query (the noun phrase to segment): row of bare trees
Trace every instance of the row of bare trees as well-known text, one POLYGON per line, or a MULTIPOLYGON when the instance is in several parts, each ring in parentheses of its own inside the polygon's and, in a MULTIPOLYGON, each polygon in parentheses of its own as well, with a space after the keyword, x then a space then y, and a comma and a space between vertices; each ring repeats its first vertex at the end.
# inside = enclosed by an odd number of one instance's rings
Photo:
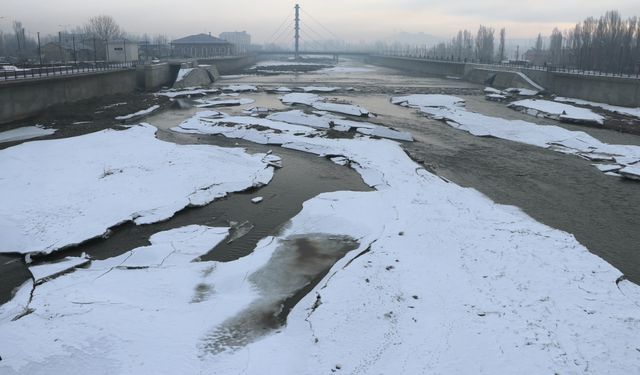
POLYGON ((576 25, 573 29, 562 32, 555 28, 551 36, 548 51, 550 61, 557 65, 575 67, 579 69, 637 74, 640 68, 640 20, 636 16, 625 19, 616 11, 609 11, 599 18, 591 17, 576 25))
POLYGON ((460 30, 457 34, 451 41, 444 43, 440 43, 428 50, 427 55, 431 57, 435 57, 461 61, 477 61, 483 63, 491 63, 497 60, 503 60, 505 57, 505 51, 506 31, 504 28, 500 30, 500 38, 496 56, 495 39, 495 29, 480 24, 479 30, 474 34, 467 30, 460 30))
MULTIPOLYGON (((590 17, 577 25, 573 29, 562 31, 555 27, 548 39, 538 34, 534 46, 524 57, 533 64, 575 69, 615 73, 637 74, 640 70, 640 19, 634 17, 623 19, 618 11, 609 11, 599 18, 590 17)), ((449 42, 436 45, 427 51, 427 56, 456 60, 476 61, 486 63, 501 61, 505 60, 506 29, 500 29, 498 49, 494 51, 495 30, 492 28, 481 25, 475 35, 467 30, 462 30, 449 42)))

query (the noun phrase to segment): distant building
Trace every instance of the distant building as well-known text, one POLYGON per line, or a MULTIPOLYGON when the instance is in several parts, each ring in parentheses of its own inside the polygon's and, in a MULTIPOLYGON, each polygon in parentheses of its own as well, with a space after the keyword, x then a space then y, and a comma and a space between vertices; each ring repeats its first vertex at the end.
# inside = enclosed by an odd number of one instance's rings
POLYGON ((138 48, 138 44, 136 41, 124 40, 115 40, 109 41, 106 45, 106 53, 107 61, 112 62, 124 62, 135 61, 139 60, 138 48))
POLYGON ((172 41, 171 44, 173 48, 175 56, 181 57, 204 58, 220 56, 228 56, 234 54, 234 45, 225 40, 203 33, 201 34, 193 35, 172 41))
POLYGON ((245 31, 240 32, 224 32, 220 34, 220 38, 229 42, 235 45, 235 49, 236 53, 240 54, 244 54, 248 52, 251 44, 251 36, 245 31))
POLYGON ((157 43, 141 42, 138 44, 139 48, 139 54, 140 60, 144 60, 161 59, 173 56, 172 55, 171 45, 163 43, 157 43))
POLYGON ((550 62, 548 51, 544 50, 539 50, 532 48, 525 52, 523 58, 528 61, 533 65, 541 66, 546 64, 549 60, 550 62))

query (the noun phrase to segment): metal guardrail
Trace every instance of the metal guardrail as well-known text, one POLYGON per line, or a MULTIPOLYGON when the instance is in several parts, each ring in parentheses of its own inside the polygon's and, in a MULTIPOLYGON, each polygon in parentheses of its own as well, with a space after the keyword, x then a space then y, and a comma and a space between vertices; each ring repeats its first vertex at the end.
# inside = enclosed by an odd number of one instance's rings
POLYGON ((632 74, 617 72, 609 72, 571 68, 558 67, 550 65, 544 66, 540 66, 528 64, 521 64, 515 63, 511 64, 491 63, 484 63, 471 59, 455 59, 426 57, 421 55, 405 54, 400 54, 380 53, 381 56, 398 57, 415 59, 427 61, 451 63, 467 63, 490 67, 496 67, 517 69, 543 71, 564 73, 589 76, 616 77, 632 79, 640 79, 640 69, 636 74, 632 74))
POLYGON ((43 78, 57 76, 84 74, 91 73, 122 70, 134 68, 138 63, 134 61, 132 62, 113 63, 101 62, 96 62, 59 66, 43 66, 21 67, 16 70, 0 69, 0 81, 8 81, 43 78))

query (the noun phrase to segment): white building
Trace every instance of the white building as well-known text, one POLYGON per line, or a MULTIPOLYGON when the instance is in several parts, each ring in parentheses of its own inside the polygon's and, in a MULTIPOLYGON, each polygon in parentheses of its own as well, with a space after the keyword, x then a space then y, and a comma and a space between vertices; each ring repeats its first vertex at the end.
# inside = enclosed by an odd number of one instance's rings
POLYGON ((126 40, 114 40, 108 42, 106 48, 106 53, 107 61, 112 62, 125 62, 136 61, 139 59, 138 50, 138 42, 134 41, 126 40))
POLYGON ((240 32, 225 32, 221 33, 219 37, 224 40, 235 45, 235 52, 238 54, 243 54, 248 52, 251 41, 251 36, 245 31, 240 32))

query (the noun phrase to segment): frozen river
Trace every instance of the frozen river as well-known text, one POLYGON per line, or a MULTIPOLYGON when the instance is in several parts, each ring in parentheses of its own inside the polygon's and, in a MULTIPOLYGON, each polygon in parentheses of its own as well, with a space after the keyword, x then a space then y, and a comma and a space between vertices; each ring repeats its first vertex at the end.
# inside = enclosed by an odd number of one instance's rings
MULTIPOLYGON (((145 118, 146 127, 96 133, 97 128, 56 124, 58 138, 97 143, 86 152, 115 152, 141 158, 140 164, 109 165, 97 158, 98 180, 112 181, 121 194, 111 201, 114 212, 131 196, 141 205, 127 221, 116 218, 104 236, 87 235, 88 242, 64 244, 65 236, 54 237, 48 247, 40 223, 34 235, 48 255, 33 256, 37 266, 29 270, 17 250, 0 256, 0 302, 11 301, 0 308, 0 337, 10 338, 11 347, 0 342, 0 372, 11 374, 71 372, 112 373, 345 373, 518 372, 632 372, 640 368, 636 330, 640 328, 637 287, 623 279, 640 282, 640 183, 607 175, 574 153, 488 136, 478 136, 390 101, 392 97, 416 94, 436 94, 463 99, 467 111, 493 118, 584 132, 605 144, 639 146, 640 136, 535 117, 484 99, 483 87, 455 78, 416 76, 355 61, 344 61, 337 67, 317 72, 224 76, 213 88, 249 88, 245 91, 178 100, 145 118), (193 189, 187 204, 180 200, 167 205, 145 206, 139 201, 153 200, 158 191, 193 189), (78 269, 48 281, 45 277, 64 259, 78 269), (288 96, 308 104, 288 105, 283 88, 312 91, 314 96, 288 96), (156 168, 161 171, 150 186, 138 186, 138 176, 156 168), (248 104, 197 109, 212 101, 241 99, 248 104), (371 113, 360 117, 338 113, 353 108, 371 113), (154 148, 154 161, 140 157, 154 148), (193 180, 174 189, 177 180, 193 180), (12 291, 25 282, 13 300, 12 291), (127 134, 140 140, 127 143, 127 134)), ((6 166, 27 161, 30 141, 0 144, 6 166)), ((93 184, 86 195, 75 193, 89 203, 59 217, 92 215, 93 184)), ((46 220, 30 206, 25 221, 46 220)), ((53 182, 49 190, 55 191, 63 182, 53 182)), ((78 185, 85 181, 72 175, 78 185)))

